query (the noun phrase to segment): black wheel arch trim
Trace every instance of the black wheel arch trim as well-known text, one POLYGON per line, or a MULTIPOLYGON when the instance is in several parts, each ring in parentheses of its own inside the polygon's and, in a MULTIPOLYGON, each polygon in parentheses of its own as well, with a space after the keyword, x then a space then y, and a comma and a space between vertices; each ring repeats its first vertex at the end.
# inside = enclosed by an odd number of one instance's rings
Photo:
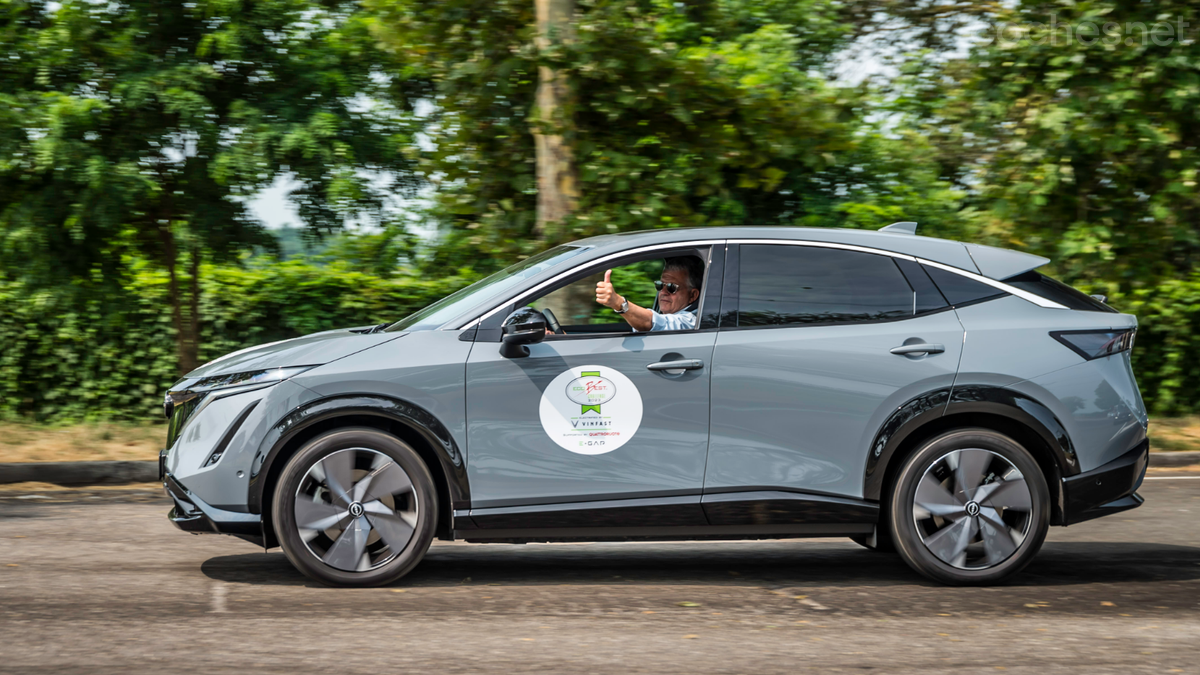
POLYGON ((1045 405, 1026 395, 1003 387, 980 385, 967 385, 930 391, 903 404, 885 421, 876 435, 870 449, 864 473, 864 499, 880 500, 890 461, 909 438, 930 423, 948 416, 974 413, 1000 416, 1021 424, 1035 433, 1052 454, 1059 476, 1047 476, 1049 485, 1061 512, 1060 478, 1076 475, 1080 470, 1077 455, 1071 440, 1062 423, 1045 405))
POLYGON ((283 450, 300 434, 314 425, 338 418, 360 416, 376 417, 404 425, 420 436, 433 451, 446 478, 446 487, 450 503, 443 505, 443 509, 468 508, 470 501, 470 493, 464 457, 449 431, 432 413, 421 407, 400 399, 374 394, 341 394, 311 401, 291 411, 273 425, 261 443, 253 461, 249 487, 248 504, 250 512, 261 514, 266 480, 283 450))

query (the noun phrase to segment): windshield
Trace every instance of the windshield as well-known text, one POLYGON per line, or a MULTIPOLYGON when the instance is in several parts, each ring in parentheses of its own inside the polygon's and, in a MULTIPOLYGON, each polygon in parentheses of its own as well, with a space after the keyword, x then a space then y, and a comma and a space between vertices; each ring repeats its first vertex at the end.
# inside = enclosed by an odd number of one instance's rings
POLYGON ((584 251, 586 247, 568 246, 563 245, 550 249, 507 268, 450 295, 387 327, 386 332, 421 330, 437 328, 492 295, 498 295, 584 251))

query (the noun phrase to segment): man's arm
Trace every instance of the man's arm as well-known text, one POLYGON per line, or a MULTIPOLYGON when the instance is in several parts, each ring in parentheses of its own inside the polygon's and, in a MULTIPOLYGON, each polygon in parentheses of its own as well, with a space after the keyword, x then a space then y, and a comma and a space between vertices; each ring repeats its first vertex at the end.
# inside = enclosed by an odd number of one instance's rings
POLYGON ((697 317, 695 312, 686 310, 672 314, 665 314, 652 312, 652 324, 651 331, 659 331, 690 330, 695 328, 697 317))
MULTIPOLYGON (((646 332, 652 330, 654 315, 653 311, 630 302, 628 306, 628 311, 620 315, 636 330, 640 332, 646 332)), ((621 308, 624 298, 616 293, 610 280, 612 270, 608 269, 605 274, 604 280, 596 284, 596 302, 615 311, 621 308)))

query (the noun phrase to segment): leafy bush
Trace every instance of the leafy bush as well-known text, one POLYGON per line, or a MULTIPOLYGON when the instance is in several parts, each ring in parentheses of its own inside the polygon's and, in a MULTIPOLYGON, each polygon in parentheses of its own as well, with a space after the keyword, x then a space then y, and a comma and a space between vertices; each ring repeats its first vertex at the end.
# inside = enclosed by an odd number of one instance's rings
POLYGON ((1190 278, 1182 280, 1166 280, 1152 288, 1136 290, 1132 293, 1111 296, 1108 302, 1124 312, 1137 315, 1139 326, 1133 353, 1133 367, 1143 397, 1150 412, 1157 415, 1180 415, 1200 412, 1200 329, 1200 274, 1193 274, 1190 278))
MULTIPOLYGON (((147 265, 134 264, 121 298, 70 299, 59 293, 32 292, 15 282, 0 281, 0 417, 55 421, 87 419, 151 419, 161 416, 162 394, 179 376, 165 273, 147 265)), ((373 324, 399 319, 474 280, 469 272, 434 280, 405 275, 383 278, 358 272, 338 263, 322 266, 292 260, 263 267, 205 266, 201 273, 202 362, 234 350, 324 330, 373 324)))

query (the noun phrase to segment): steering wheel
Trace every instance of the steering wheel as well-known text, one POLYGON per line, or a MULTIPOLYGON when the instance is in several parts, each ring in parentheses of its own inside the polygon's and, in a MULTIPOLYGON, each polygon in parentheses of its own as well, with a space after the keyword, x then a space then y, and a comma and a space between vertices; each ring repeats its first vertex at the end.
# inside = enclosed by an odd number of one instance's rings
POLYGON ((542 313, 546 321, 547 327, 555 334, 563 335, 565 332, 553 312, 548 308, 542 310, 542 313))

